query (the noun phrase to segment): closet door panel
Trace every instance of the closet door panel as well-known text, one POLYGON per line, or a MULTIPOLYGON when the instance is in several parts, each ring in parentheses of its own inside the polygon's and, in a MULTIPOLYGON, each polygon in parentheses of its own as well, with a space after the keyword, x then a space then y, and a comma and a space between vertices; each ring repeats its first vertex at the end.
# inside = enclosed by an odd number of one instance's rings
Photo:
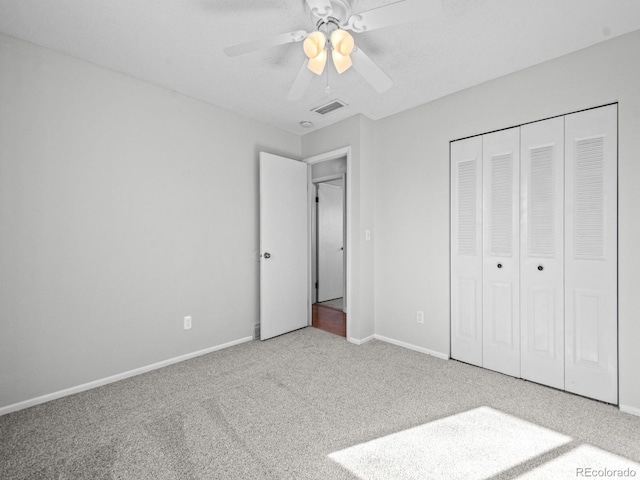
POLYGON ((566 178, 565 261, 566 265, 565 296, 565 386, 565 390, 611 403, 618 402, 617 387, 617 106, 613 105, 566 116, 565 155, 565 174, 566 178))
POLYGON ((521 127, 520 282, 521 374, 522 378, 564 390, 564 166, 564 116, 526 125, 521 127))
POLYGON ((483 136, 483 367, 514 376, 520 376, 519 280, 519 169, 520 163, 519 128, 513 128, 483 136))
POLYGON ((451 143, 451 149, 451 357, 478 366, 482 366, 482 222, 481 218, 482 200, 482 137, 475 137, 451 143))

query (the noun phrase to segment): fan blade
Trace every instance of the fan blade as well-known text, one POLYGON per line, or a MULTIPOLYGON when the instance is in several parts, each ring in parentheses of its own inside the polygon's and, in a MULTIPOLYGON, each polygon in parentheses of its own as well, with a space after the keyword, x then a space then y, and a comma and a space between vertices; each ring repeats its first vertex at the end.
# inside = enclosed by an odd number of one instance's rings
POLYGON ((307 65, 308 60, 306 58, 301 67, 289 93, 286 99, 290 101, 295 101, 301 99, 308 87, 314 75, 308 68, 307 65))
POLYGON ((352 65, 355 70, 377 91, 381 94, 392 86, 393 82, 361 49, 357 48, 351 54, 353 64, 352 65))
POLYGON ((294 32, 285 33, 257 40, 247 43, 229 46, 223 49, 228 56, 236 56, 248 53, 262 49, 302 41, 307 36, 307 32, 302 30, 292 31, 294 32))
POLYGON ((363 32, 386 27, 393 26, 399 24, 415 22, 426 20, 429 13, 436 13, 438 9, 436 4, 441 4, 432 0, 406 0, 377 8, 357 14, 352 15, 343 28, 357 32, 363 32))
POLYGON ((321 18, 325 18, 329 16, 333 13, 332 4, 331 6, 330 0, 306 0, 306 2, 309 7, 314 15, 321 18))

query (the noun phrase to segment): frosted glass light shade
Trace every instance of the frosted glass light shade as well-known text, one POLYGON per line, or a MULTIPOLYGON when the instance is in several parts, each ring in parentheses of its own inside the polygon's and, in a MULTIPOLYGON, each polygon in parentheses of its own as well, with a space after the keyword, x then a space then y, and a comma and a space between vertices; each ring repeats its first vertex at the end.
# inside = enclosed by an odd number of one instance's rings
POLYGON ((314 57, 309 59, 307 66, 307 68, 317 75, 321 75, 325 67, 327 60, 327 53, 326 49, 324 49, 314 57))
POLYGON ((334 49, 332 52, 332 57, 334 65, 338 73, 341 74, 352 66, 352 61, 350 55, 343 55, 338 52, 339 51, 334 49))
POLYGON ((333 49, 339 52, 343 56, 347 56, 351 54, 354 48, 355 44, 354 40, 351 34, 346 31, 341 29, 337 29, 332 32, 330 38, 333 49))
POLYGON ((306 56, 311 59, 316 57, 325 49, 326 43, 326 39, 325 34, 319 31, 315 31, 307 36, 303 43, 303 48, 306 56))

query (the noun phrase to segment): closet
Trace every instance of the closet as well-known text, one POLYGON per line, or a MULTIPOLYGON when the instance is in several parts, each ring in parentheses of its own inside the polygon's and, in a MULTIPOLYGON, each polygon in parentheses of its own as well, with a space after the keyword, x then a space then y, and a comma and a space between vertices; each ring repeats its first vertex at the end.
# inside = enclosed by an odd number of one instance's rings
POLYGON ((614 104, 451 142, 451 357, 461 361, 614 404, 618 401, 617 368, 617 108, 614 104))

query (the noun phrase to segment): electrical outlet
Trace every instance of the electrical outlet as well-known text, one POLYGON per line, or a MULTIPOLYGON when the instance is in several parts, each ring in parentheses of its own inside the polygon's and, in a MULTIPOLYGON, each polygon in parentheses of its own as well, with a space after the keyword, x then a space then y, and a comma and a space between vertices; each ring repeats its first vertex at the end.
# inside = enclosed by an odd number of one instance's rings
POLYGON ((417 311, 417 323, 420 324, 424 324, 424 311, 417 311))
POLYGON ((192 317, 190 316, 185 316, 184 319, 183 326, 184 330, 188 330, 191 329, 192 325, 192 317))

